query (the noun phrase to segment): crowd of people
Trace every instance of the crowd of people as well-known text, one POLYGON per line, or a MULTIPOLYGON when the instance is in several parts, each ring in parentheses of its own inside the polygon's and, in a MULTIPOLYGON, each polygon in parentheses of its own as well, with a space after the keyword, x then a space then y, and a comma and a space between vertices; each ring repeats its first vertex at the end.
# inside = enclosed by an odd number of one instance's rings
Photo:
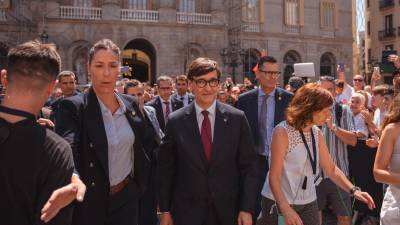
POLYGON ((339 225, 362 224, 400 224, 400 187, 399 165, 400 143, 400 58, 392 54, 389 59, 399 69, 392 73, 392 85, 380 84, 382 79, 378 69, 374 71, 369 86, 364 75, 353 75, 351 84, 347 82, 344 70, 338 67, 337 79, 330 75, 320 76, 318 81, 310 82, 294 75, 283 89, 279 87, 280 65, 273 56, 261 56, 255 70, 257 85, 245 77, 242 84, 234 83, 229 77, 221 82, 221 72, 216 61, 208 58, 197 58, 192 62, 186 75, 159 76, 154 84, 121 77, 121 51, 110 39, 102 39, 93 45, 89 52, 87 67, 91 85, 78 88, 75 74, 71 71, 60 71, 61 59, 53 45, 31 41, 12 48, 9 53, 7 70, 1 71, 2 90, 4 94, 0 100, 0 176, 1 224, 48 224, 194 225, 268 225, 272 224, 305 225, 327 224, 324 211, 332 211, 339 225))

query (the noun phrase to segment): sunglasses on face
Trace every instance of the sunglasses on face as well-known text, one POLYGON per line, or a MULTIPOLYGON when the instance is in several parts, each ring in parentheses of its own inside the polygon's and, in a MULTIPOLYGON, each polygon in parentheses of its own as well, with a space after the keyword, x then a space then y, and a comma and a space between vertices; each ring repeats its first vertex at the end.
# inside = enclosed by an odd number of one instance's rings
POLYGON ((363 82, 365 80, 361 79, 356 79, 358 78, 354 79, 353 80, 353 81, 358 82, 363 82))

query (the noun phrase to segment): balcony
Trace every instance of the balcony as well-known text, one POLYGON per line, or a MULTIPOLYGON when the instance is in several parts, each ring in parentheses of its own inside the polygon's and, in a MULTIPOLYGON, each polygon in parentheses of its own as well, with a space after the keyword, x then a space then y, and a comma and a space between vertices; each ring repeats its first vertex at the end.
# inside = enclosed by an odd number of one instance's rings
POLYGON ((158 11, 149 10, 145 10, 125 9, 121 9, 121 20, 124 21, 128 21, 147 22, 158 22, 159 20, 159 15, 158 11))
POLYGON ((0 9, 0 21, 6 21, 7 19, 7 15, 6 17, 7 12, 6 9, 0 9))
POLYGON ((381 41, 383 41, 397 37, 396 36, 396 28, 387 28, 389 29, 382 30, 378 32, 378 39, 381 41))
POLYGON ((258 23, 245 23, 247 24, 242 24, 242 31, 247 32, 251 32, 256 33, 260 32, 260 24, 258 23))
POLYGON ((177 15, 177 23, 184 24, 192 24, 207 25, 211 25, 211 14, 198 13, 194 13, 178 12, 177 15))
POLYGON ((96 20, 101 20, 102 18, 102 8, 84 7, 64 6, 60 6, 59 10, 59 14, 60 18, 65 19, 77 19, 96 20))
POLYGON ((394 7, 395 3, 394 0, 380 0, 379 3, 379 8, 382 9, 388 8, 390 7, 394 7))
POLYGON ((299 34, 300 32, 300 26, 298 25, 285 25, 284 28, 284 32, 290 34, 299 34))

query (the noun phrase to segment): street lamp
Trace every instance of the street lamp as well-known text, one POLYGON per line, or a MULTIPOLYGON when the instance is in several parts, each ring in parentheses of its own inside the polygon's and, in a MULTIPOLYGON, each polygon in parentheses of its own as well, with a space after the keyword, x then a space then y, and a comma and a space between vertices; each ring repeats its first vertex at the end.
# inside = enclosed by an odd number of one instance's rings
POLYGON ((240 48, 238 41, 231 41, 228 47, 226 48, 221 49, 220 53, 224 65, 227 65, 232 68, 232 80, 235 84, 236 82, 236 78, 235 80, 236 75, 235 71, 237 67, 241 64, 246 54, 245 50, 240 48))
POLYGON ((42 42, 42 43, 46 43, 49 37, 49 36, 46 31, 47 30, 43 30, 40 36, 40 38, 42 42))

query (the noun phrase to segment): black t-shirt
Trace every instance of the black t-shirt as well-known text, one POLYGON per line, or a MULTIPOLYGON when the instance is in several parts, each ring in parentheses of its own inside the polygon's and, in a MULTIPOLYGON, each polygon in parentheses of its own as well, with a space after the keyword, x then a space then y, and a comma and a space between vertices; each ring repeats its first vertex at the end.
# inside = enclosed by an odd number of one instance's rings
MULTIPOLYGON (((14 225, 37 224, 43 223, 40 219, 40 211, 49 198, 53 191, 70 183, 74 167, 73 162, 72 151, 69 145, 66 141, 50 130, 39 126, 35 121, 25 120, 12 124, 0 118, 0 128, 8 130, 8 135, 4 142, 0 143, 0 224, 14 225)), ((60 211, 58 215, 47 224, 71 224, 72 218, 72 206, 68 206, 60 211)))

